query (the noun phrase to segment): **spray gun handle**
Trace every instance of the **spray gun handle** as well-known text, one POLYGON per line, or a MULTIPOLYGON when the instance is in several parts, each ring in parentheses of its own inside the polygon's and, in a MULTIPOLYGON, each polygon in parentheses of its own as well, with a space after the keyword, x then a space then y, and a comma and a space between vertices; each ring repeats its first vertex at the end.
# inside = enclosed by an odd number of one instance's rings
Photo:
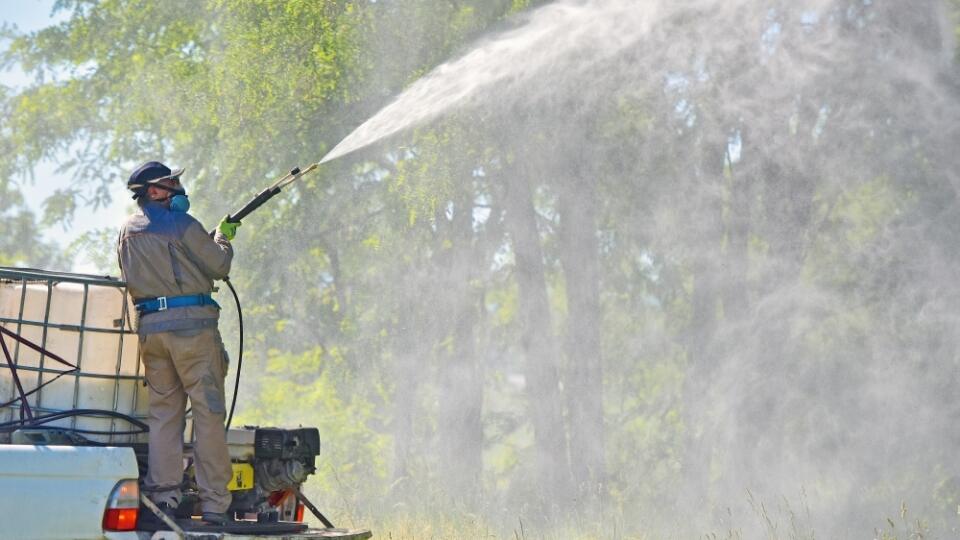
MULTIPOLYGON (((235 213, 226 215, 226 221, 230 223, 238 223, 248 215, 281 191, 279 188, 268 188, 261 192, 235 213)), ((215 235, 216 229, 210 231, 211 238, 215 235)))
POLYGON ((243 207, 235 213, 228 215, 227 220, 228 222, 235 223, 239 222, 282 190, 279 188, 269 188, 260 192, 257 196, 252 199, 243 207))

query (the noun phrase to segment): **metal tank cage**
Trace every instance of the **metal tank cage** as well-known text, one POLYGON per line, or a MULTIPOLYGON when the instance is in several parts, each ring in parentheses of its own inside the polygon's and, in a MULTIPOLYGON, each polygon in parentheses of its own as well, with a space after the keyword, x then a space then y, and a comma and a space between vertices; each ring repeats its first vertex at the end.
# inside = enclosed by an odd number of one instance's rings
MULTIPOLYGON (((128 411, 135 411, 140 392, 145 391, 140 364, 137 360, 134 375, 120 374, 123 356, 123 344, 125 339, 137 340, 128 307, 126 283, 113 277, 54 272, 34 269, 0 267, 0 284, 18 284, 21 292, 18 318, 0 317, 0 323, 19 335, 25 326, 42 327, 41 342, 36 344, 46 351, 49 328, 78 333, 78 346, 75 362, 77 369, 65 376, 74 377, 73 408, 77 409, 81 382, 85 379, 110 379, 114 380, 112 413, 120 412, 120 383, 125 380, 134 380, 133 398, 128 411), (121 319, 115 320, 113 328, 91 327, 87 325, 87 309, 91 286, 116 288, 121 290, 124 299, 121 319), (100 373, 84 372, 84 336, 89 333, 102 333, 119 335, 114 375, 100 373), (51 308, 54 286, 65 283, 83 285, 81 317, 79 325, 58 324, 50 321, 51 308), (46 285, 46 301, 43 320, 24 319, 24 314, 28 285, 46 285)), ((45 365, 46 353, 40 351, 39 366, 19 366, 21 344, 14 340, 12 358, 18 372, 35 373, 37 388, 42 384, 45 376, 55 376, 61 372, 45 365)), ((30 409, 42 413, 57 413, 63 410, 43 406, 43 388, 39 388, 35 395, 34 404, 29 404, 30 409)), ((129 434, 115 435, 117 419, 111 417, 108 443, 123 442, 134 442, 134 436, 129 434)), ((13 420, 16 414, 22 414, 22 403, 17 402, 0 410, 3 421, 13 420)), ((9 396, 0 396, 3 403, 18 398, 17 389, 12 387, 9 396)), ((73 415, 70 420, 70 428, 76 429, 78 417, 73 415)), ((130 415, 141 421, 145 420, 145 415, 130 415)), ((0 367, 7 367, 5 359, 0 367)))

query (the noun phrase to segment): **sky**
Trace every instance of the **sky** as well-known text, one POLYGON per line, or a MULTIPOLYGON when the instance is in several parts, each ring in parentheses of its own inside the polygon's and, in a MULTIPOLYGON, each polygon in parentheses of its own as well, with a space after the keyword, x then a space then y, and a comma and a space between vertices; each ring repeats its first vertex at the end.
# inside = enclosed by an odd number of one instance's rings
MULTIPOLYGON (((111 191, 112 201, 108 207, 92 211, 81 209, 77 212, 70 226, 54 225, 45 230, 45 239, 65 248, 89 230, 109 226, 118 226, 129 212, 131 200, 126 191, 124 178, 117 178, 116 187, 111 191)), ((65 16, 61 11, 55 18, 50 16, 54 0, 0 0, 3 9, 0 13, 0 23, 16 25, 19 31, 35 31, 62 21, 65 16)), ((43 205, 46 198, 55 191, 69 186, 71 179, 70 174, 56 173, 57 163, 44 161, 35 168, 33 182, 27 181, 20 184, 27 205, 40 218, 43 214, 43 205)), ((0 85, 17 88, 29 84, 30 80, 21 70, 14 68, 0 72, 0 85)), ((95 272, 95 267, 80 255, 74 262, 74 272, 95 272)), ((0 47, 6 47, 6 43, 0 42, 0 47)))

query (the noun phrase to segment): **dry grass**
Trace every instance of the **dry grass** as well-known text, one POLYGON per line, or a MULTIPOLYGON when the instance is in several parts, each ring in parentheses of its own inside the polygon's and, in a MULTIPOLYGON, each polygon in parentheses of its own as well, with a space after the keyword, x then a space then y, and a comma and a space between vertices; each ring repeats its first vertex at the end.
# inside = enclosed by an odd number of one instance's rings
MULTIPOLYGON (((619 520, 588 524, 583 523, 558 526, 544 525, 532 525, 520 518, 509 524, 493 523, 477 515, 466 513, 427 515, 411 513, 380 519, 363 519, 356 523, 347 523, 334 520, 338 525, 372 529, 375 539, 386 540, 652 540, 832 540, 816 533, 806 505, 801 504, 799 509, 792 508, 785 499, 772 507, 754 499, 751 494, 748 499, 755 515, 747 527, 732 527, 724 531, 695 535, 678 532, 656 534, 624 529, 619 520)), ((922 520, 911 516, 903 503, 898 516, 885 519, 881 526, 857 536, 874 540, 931 540, 942 537, 931 534, 929 526, 922 520)))

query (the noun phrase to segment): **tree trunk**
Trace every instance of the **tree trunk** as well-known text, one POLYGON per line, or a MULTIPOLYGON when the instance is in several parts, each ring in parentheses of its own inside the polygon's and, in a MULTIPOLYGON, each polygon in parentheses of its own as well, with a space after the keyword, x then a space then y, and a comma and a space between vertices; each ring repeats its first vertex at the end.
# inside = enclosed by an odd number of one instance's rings
POLYGON ((483 375, 477 360, 475 331, 478 320, 479 301, 470 284, 477 266, 474 262, 472 218, 472 192, 465 191, 455 207, 450 236, 450 256, 444 295, 448 302, 446 343, 441 345, 440 385, 438 427, 441 445, 441 467, 448 491, 453 500, 470 503, 478 498, 482 466, 483 430, 481 419, 483 395, 483 375))
MULTIPOLYGON (((792 310, 782 316, 759 318, 751 327, 759 340, 753 349, 755 356, 751 369, 775 379, 761 389, 743 397, 740 413, 742 417, 753 419, 743 436, 763 441, 762 449, 759 444, 741 455, 739 465, 745 471, 756 470, 756 475, 743 478, 756 491, 766 488, 778 495, 780 486, 772 485, 769 478, 750 464, 778 459, 785 444, 784 423, 787 419, 777 389, 790 385, 801 378, 802 365, 791 361, 791 329, 793 322, 792 310)), ((760 290, 766 293, 791 290, 800 283, 810 240, 815 234, 812 230, 815 189, 812 173, 801 171, 790 171, 771 161, 767 161, 758 169, 763 181, 763 215, 757 217, 767 224, 769 250, 768 257, 775 263, 766 273, 766 283, 760 285, 760 290)), ((830 396, 837 393, 824 389, 823 395, 830 396)), ((827 380, 843 380, 827 376, 827 380)))
MULTIPOLYGON (((740 175, 736 165, 730 163, 729 187, 730 194, 726 227, 726 252, 724 257, 723 306, 724 320, 736 323, 743 320, 747 315, 749 304, 749 297, 747 287, 747 276, 749 269, 748 248, 751 214, 751 185, 753 178, 749 175, 740 175)), ((747 142, 745 135, 741 132, 744 148, 746 148, 747 142)))
POLYGON ((515 259, 515 275, 519 290, 519 304, 521 331, 521 347, 526 357, 525 380, 530 419, 533 426, 536 457, 534 476, 540 494, 544 497, 540 502, 547 511, 556 503, 555 496, 570 492, 565 438, 563 430, 562 405, 558 368, 558 352, 553 335, 543 259, 537 226, 531 183, 527 176, 516 174, 510 180, 506 201, 506 219, 515 259))
MULTIPOLYGON (((392 496, 398 500, 406 500, 414 494, 410 491, 415 487, 410 479, 412 475, 411 469, 414 435, 414 421, 416 413, 416 397, 419 388, 420 374, 424 368, 421 358, 417 355, 416 338, 416 329, 412 328, 409 323, 405 323, 403 317, 398 317, 399 321, 393 328, 396 342, 393 370, 394 389, 392 431, 393 439, 392 496)), ((409 298, 404 297, 400 312, 408 312, 414 305, 409 298)))
POLYGON ((722 205, 717 193, 726 153, 726 140, 716 140, 704 149, 703 161, 693 173, 701 177, 703 186, 698 194, 699 202, 693 211, 699 214, 695 221, 703 227, 697 232, 697 242, 704 250, 693 254, 690 262, 692 275, 691 316, 687 333, 687 371, 683 389, 683 402, 685 437, 681 493, 679 497, 680 507, 705 507, 709 490, 709 475, 713 452, 709 440, 707 412, 710 408, 708 401, 708 391, 716 369, 717 355, 713 354, 712 344, 716 330, 719 293, 717 269, 713 262, 717 258, 712 254, 720 252, 721 241, 722 205))
POLYGON ((601 348, 601 322, 599 248, 597 238, 597 198, 595 181, 575 173, 560 194, 561 235, 560 257, 565 278, 568 315, 564 342, 566 365, 564 377, 572 476, 579 501, 599 501, 605 478, 605 436, 603 406, 603 366, 601 348))

